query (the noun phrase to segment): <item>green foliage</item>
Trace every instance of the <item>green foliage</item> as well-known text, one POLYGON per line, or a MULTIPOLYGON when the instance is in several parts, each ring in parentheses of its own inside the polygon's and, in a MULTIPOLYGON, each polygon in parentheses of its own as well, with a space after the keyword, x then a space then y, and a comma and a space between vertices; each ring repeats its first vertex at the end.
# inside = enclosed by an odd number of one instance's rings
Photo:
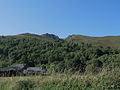
POLYGON ((120 50, 118 49, 114 49, 109 47, 93 46, 90 44, 81 43, 77 43, 60 39, 56 36, 52 34, 45 34, 41 36, 32 34, 20 34, 22 35, 14 36, 8 36, 0 37, 0 66, 5 66, 13 64, 20 63, 26 64, 30 66, 44 66, 48 70, 58 72, 63 72, 67 70, 71 70, 73 72, 79 71, 79 72, 83 73, 88 70, 85 69, 93 69, 94 72, 100 72, 98 71, 103 69, 101 68, 108 68, 108 70, 111 70, 117 67, 118 69, 120 66, 120 50))
POLYGON ((22 80, 17 82, 16 86, 13 88, 16 90, 34 90, 35 86, 35 82, 31 80, 27 79, 28 80, 22 80))
POLYGON ((54 75, 48 76, 41 76, 21 77, 4 77, 0 78, 0 90, 120 90, 120 70, 118 69, 113 69, 115 70, 108 72, 110 71, 103 71, 100 73, 96 75, 92 75, 88 74, 84 75, 71 74, 73 75, 67 74, 61 74, 55 73, 54 75))
MULTIPOLYGON (((28 77, 14 77, 0 78, 0 90, 119 90, 120 88, 120 83, 119 85, 120 79, 119 80, 120 74, 119 73, 120 65, 120 50, 118 49, 107 47, 98 46, 94 46, 90 44, 84 43, 81 42, 77 43, 71 40, 66 40, 60 39, 56 36, 51 34, 46 34, 42 36, 26 33, 28 34, 23 34, 15 36, 1 36, 0 39, 0 66, 6 66, 18 63, 26 64, 30 66, 39 66, 47 69, 47 72, 52 73, 56 73, 57 72, 62 74, 60 75, 55 74, 55 76, 31 77, 28 80, 28 77), (82 75, 86 75, 84 76, 78 76, 72 73, 77 73, 76 72, 80 73, 82 75), (72 76, 71 73, 73 74, 72 76)), ((90 37, 86 37, 82 36, 81 39, 87 38, 88 42, 90 37)), ((92 42, 96 41, 94 37, 92 42)), ((105 41, 105 45, 103 42, 102 44, 107 46, 105 41)), ((117 42, 116 38, 115 41, 111 41, 113 42, 117 42)), ((102 38, 102 42, 104 41, 104 38, 102 38)), ((107 37, 107 41, 110 37, 107 37)), ((101 39, 97 38, 99 39, 101 44, 101 40, 101 39)), ((120 46, 120 43, 116 45, 120 46)), ((106 43, 109 44, 111 43, 106 43)))
POLYGON ((9 62, 4 61, 0 61, 0 66, 4 67, 7 66, 11 65, 11 63, 9 62))

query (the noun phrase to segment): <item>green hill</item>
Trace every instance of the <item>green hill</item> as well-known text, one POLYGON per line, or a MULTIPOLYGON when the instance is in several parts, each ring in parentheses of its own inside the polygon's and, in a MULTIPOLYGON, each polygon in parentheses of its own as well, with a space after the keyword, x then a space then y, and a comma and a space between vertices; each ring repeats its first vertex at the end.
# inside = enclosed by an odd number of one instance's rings
POLYGON ((71 41, 79 43, 81 42, 88 43, 94 45, 104 46, 105 48, 105 46, 108 47, 119 48, 120 46, 120 36, 112 36, 98 37, 94 37, 79 35, 71 35, 69 36, 64 40, 71 41))
POLYGON ((30 38, 34 38, 44 40, 59 40, 61 39, 57 36, 53 34, 48 34, 48 33, 41 35, 34 34, 28 33, 24 33, 22 34, 14 35, 17 37, 30 38))
POLYGON ((57 36, 53 34, 48 34, 48 33, 41 35, 34 34, 28 33, 22 33, 24 34, 20 34, 11 36, 0 36, 0 38, 4 38, 3 37, 7 39, 18 38, 26 38, 37 39, 45 41, 58 41, 56 40, 65 41, 69 41, 77 43, 86 43, 99 46, 108 47, 116 48, 120 48, 120 36, 111 36, 99 37, 95 37, 80 35, 71 35, 64 39, 62 39, 57 36))
POLYGON ((48 71, 62 72, 67 71, 75 72, 78 71, 82 73, 85 73, 86 71, 90 72, 89 71, 96 73, 100 71, 104 68, 110 69, 119 68, 120 66, 119 59, 120 61, 120 50, 115 48, 105 47, 107 46, 116 47, 120 46, 119 43, 119 37, 97 37, 79 36, 73 35, 75 36, 71 36, 64 40, 65 39, 60 39, 58 36, 51 34, 35 35, 37 34, 24 33, 26 34, 22 34, 11 36, 0 36, 0 66, 6 66, 14 64, 26 64, 29 66, 39 66, 47 68, 48 71), (103 45, 101 46, 94 46, 96 45, 103 45), (79 42, 80 43, 75 43, 75 42, 79 42))

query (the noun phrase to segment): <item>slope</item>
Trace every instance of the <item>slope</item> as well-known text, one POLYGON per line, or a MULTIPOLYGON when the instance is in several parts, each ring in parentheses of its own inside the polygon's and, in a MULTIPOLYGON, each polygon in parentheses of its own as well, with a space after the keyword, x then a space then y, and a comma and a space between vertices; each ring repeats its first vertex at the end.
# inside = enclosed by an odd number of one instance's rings
POLYGON ((79 35, 71 35, 69 36, 64 40, 71 41, 79 43, 81 42, 88 43, 94 45, 105 46, 106 47, 119 48, 120 46, 120 36, 112 36, 98 37, 94 37, 79 35))

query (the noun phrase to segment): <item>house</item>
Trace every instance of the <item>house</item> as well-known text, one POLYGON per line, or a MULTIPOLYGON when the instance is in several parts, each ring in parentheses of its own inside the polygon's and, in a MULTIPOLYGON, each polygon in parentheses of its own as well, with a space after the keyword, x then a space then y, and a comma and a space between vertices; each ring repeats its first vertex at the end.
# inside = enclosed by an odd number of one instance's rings
POLYGON ((26 75, 43 75, 45 72, 47 70, 41 67, 27 67, 26 71, 25 69, 24 72, 26 75))
POLYGON ((26 65, 22 64, 18 64, 14 65, 6 67, 0 67, 0 76, 17 76, 24 75, 23 72, 23 71, 26 67, 26 65))
POLYGON ((32 75, 44 75, 46 70, 47 69, 45 69, 41 67, 27 67, 27 65, 23 64, 15 64, 17 65, 13 65, 6 67, 0 67, 0 76, 19 76, 32 75))
POLYGON ((27 68, 26 64, 17 64, 15 65, 9 66, 17 70, 18 71, 22 70, 27 68))
POLYGON ((0 67, 0 76, 15 76, 17 73, 15 69, 11 67, 0 67))

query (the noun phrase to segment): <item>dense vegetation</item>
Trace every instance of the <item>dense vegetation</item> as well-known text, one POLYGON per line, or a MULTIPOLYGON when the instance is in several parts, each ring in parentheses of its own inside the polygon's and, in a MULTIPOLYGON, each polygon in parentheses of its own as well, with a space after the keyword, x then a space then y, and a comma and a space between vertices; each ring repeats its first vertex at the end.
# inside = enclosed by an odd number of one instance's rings
POLYGON ((80 43, 76 43, 72 41, 68 40, 58 39, 60 38, 52 34, 37 35, 33 34, 25 33, 27 34, 22 34, 14 36, 1 36, 0 39, 0 66, 4 66, 20 63, 26 64, 30 66, 40 66, 46 68, 47 68, 48 71, 63 72, 68 71, 77 72, 75 71, 82 73, 86 72, 97 73, 103 70, 103 68, 109 70, 115 69, 116 68, 120 68, 120 50, 115 48, 106 47, 98 46, 94 46, 90 44, 81 42, 80 43))
MULTIPOLYGON (((25 33, 26 34, 22 34, 13 36, 0 36, 0 66, 7 66, 20 63, 25 64, 29 66, 39 66, 47 69, 47 73, 50 73, 50 76, 46 76, 16 77, 0 77, 0 90, 120 90, 120 50, 117 46, 117 48, 108 47, 106 46, 111 46, 111 44, 106 45, 106 38, 105 40, 105 44, 101 43, 105 46, 100 46, 100 44, 90 44, 87 40, 89 41, 90 39, 91 38, 82 36, 83 42, 78 40, 76 44, 76 40, 70 38, 64 39, 60 39, 59 37, 52 34, 37 35, 33 34, 25 33), (84 42, 85 39, 86 42, 84 42)), ((120 46, 119 42, 115 45, 120 46)), ((119 41, 117 37, 114 39, 119 41)), ((113 41, 111 42, 115 42, 117 41, 113 41)), ((102 42, 104 41, 103 39, 102 42)))
POLYGON ((0 90, 120 90, 120 71, 116 69, 116 72, 115 70, 111 72, 107 72, 105 71, 101 73, 100 73, 97 75, 89 75, 91 74, 84 75, 80 76, 82 75, 60 74, 56 74, 49 76, 39 76, 33 77, 35 76, 27 77, 10 77, 4 78, 6 77, 0 77, 0 90))

